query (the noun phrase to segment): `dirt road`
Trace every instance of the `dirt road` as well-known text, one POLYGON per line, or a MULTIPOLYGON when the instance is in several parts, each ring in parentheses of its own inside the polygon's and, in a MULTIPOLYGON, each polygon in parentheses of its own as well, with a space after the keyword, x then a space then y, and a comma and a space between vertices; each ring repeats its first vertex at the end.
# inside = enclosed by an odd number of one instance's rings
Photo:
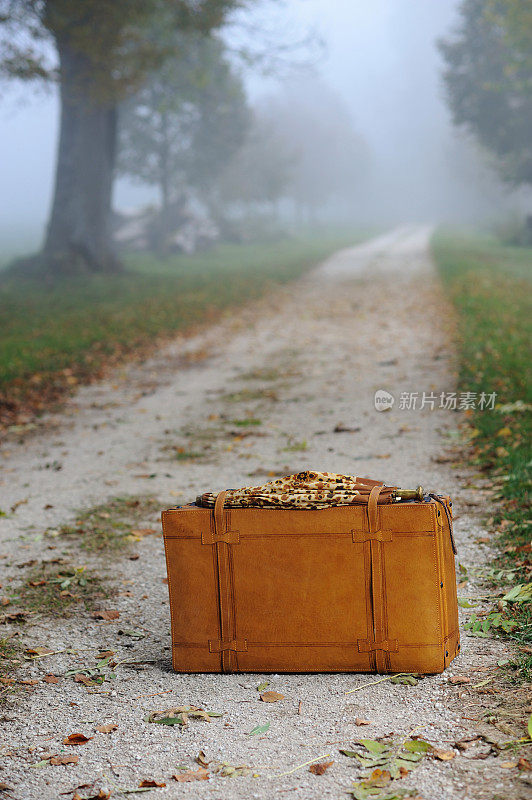
POLYGON ((429 757, 399 785, 402 790, 415 788, 425 800, 525 797, 530 789, 523 775, 500 765, 509 760, 480 738, 465 750, 453 749, 455 741, 487 731, 493 738, 509 738, 483 720, 482 686, 472 690, 508 652, 504 642, 463 637, 462 653, 445 675, 424 678, 415 686, 397 685, 365 675, 189 676, 171 673, 168 602, 162 541, 148 530, 158 528, 157 513, 148 505, 130 549, 95 552, 81 548, 83 534, 66 534, 61 526, 79 517, 78 510, 109 503, 102 519, 113 521, 117 497, 153 495, 161 507, 189 501, 201 491, 263 482, 270 476, 310 468, 370 476, 395 484, 447 491, 455 497, 459 559, 471 572, 466 595, 475 594, 474 568, 488 558, 479 516, 485 496, 481 480, 446 457, 461 414, 437 408, 405 409, 403 393, 442 393, 457 389, 450 339, 453 317, 429 259, 429 228, 403 228, 337 254, 307 277, 231 315, 193 339, 180 338, 147 363, 127 367, 107 381, 80 390, 59 417, 50 416, 41 430, 5 444, 2 451, 1 518, 3 589, 8 595, 41 560, 86 567, 112 587, 110 596, 55 620, 36 607, 23 625, 7 627, 25 647, 63 651, 23 662, 24 690, 7 699, 2 726, 2 781, 12 788, 9 797, 44 800, 78 790, 81 797, 93 797, 102 786, 116 796, 147 778, 167 783, 152 796, 196 798, 342 798, 360 774, 356 760, 339 754, 360 738, 405 737, 414 729, 438 748, 456 753, 448 762, 429 757), (181 784, 172 778, 179 768, 197 769, 194 759, 202 749, 207 760, 251 767, 251 774, 229 778, 212 772, 209 780, 181 784), (191 720, 185 728, 151 724, 144 720, 151 711, 189 704, 225 714, 209 723, 191 720), (65 672, 96 665, 98 652, 111 650, 115 661, 126 660, 105 683, 77 681, 65 672), (264 679, 286 699, 274 704, 261 703, 256 688, 264 679), (395 406, 385 414, 374 410, 374 394, 381 388, 395 396, 395 406), (334 763, 321 777, 298 765, 321 757, 334 763), (63 744, 63 738, 79 731, 92 739, 78 747, 63 744), (78 764, 50 764, 50 756, 78 755, 78 764), (93 609, 119 611, 117 619, 94 619, 93 609), (110 733, 96 732, 97 726, 115 723, 118 727, 110 733), (452 675, 466 676, 471 684, 451 684, 452 675), (267 732, 249 736, 252 729, 270 722, 267 732), (359 728, 359 718, 372 724, 359 728))

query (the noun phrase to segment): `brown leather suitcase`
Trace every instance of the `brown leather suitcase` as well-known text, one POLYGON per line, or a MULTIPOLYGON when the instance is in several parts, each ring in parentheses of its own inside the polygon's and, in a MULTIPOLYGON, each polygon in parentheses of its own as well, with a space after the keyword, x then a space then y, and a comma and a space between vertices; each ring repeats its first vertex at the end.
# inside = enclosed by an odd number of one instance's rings
POLYGON ((224 508, 225 491, 218 494, 214 510, 191 505, 165 510, 162 517, 168 576, 171 616, 173 667, 178 672, 402 672, 441 673, 460 650, 450 498, 434 494, 421 501, 378 504, 378 490, 373 490, 366 505, 347 505, 315 510, 255 508, 224 508))

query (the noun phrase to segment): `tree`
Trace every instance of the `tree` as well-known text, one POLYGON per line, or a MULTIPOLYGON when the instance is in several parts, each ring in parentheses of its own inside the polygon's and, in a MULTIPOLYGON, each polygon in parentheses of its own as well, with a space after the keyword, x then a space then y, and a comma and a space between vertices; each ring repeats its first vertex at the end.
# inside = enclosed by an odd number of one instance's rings
POLYGON ((119 167, 122 172, 159 187, 161 198, 163 234, 169 232, 173 224, 171 210, 181 198, 185 190, 192 188, 204 199, 208 199, 212 185, 222 168, 243 143, 249 120, 249 112, 242 82, 225 56, 223 43, 217 38, 178 33, 173 33, 175 54, 168 57, 159 68, 152 73, 142 88, 123 105, 120 112, 119 167))
POLYGON ((366 169, 369 159, 367 146, 355 129, 350 112, 336 92, 317 78, 294 81, 285 86, 283 92, 269 99, 266 105, 269 118, 275 121, 277 131, 293 152, 294 164, 286 196, 292 199, 299 211, 299 215, 313 223, 318 212, 332 202, 350 205, 360 194, 362 182, 366 179, 366 169))
POLYGON ((521 0, 463 0, 460 9, 460 24, 454 35, 440 41, 439 46, 445 61, 444 79, 447 97, 453 116, 454 123, 465 128, 494 156, 503 178, 514 185, 532 183, 532 16, 532 7, 521 0))
POLYGON ((61 117, 53 203, 43 250, 31 267, 47 272, 69 274, 83 270, 110 272, 120 268, 113 250, 110 229, 111 193, 116 155, 117 103, 141 85, 147 73, 156 68, 167 55, 165 39, 162 43, 151 37, 153 19, 168 29, 208 32, 220 26, 232 10, 246 5, 247 0, 108 0, 0 0, 0 69, 4 75, 25 80, 35 79, 58 82, 60 87, 61 117))
POLYGON ((265 204, 272 207, 283 197, 289 184, 294 164, 294 154, 292 150, 276 129, 275 124, 262 113, 260 109, 256 109, 244 143, 229 162, 215 185, 213 193, 216 197, 219 208, 227 204, 263 206, 265 204))
POLYGON ((315 77, 311 79, 291 81, 275 94, 262 100, 255 111, 254 124, 244 147, 236 156, 223 174, 220 184, 221 198, 227 202, 268 203, 272 206, 280 200, 290 201, 296 209, 300 220, 314 221, 318 213, 333 205, 335 214, 347 212, 352 215, 354 205, 360 202, 366 184, 369 159, 368 147, 355 129, 348 109, 334 91, 315 77))

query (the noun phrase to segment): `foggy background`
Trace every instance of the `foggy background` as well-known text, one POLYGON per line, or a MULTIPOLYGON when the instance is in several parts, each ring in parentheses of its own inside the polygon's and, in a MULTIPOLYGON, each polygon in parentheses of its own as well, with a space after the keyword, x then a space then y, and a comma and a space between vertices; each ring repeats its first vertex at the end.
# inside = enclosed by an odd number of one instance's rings
MULTIPOLYGON (((477 148, 452 126, 443 95, 442 60, 434 42, 451 31, 456 16, 457 0, 333 0, 289 0, 277 9, 274 4, 253 12, 258 28, 265 22, 283 38, 314 31, 324 42, 324 51, 314 67, 304 70, 283 68, 279 77, 268 77, 255 69, 245 70, 244 77, 251 104, 259 108, 281 102, 291 86, 330 124, 334 124, 334 107, 326 103, 320 111, 322 92, 334 97, 345 107, 361 143, 365 168, 352 180, 358 184, 352 201, 342 211, 354 223, 459 220, 463 222, 489 220, 493 214, 522 205, 522 194, 502 186, 477 148)), ((43 89, 3 83, 0 96, 2 209, 0 227, 4 256, 27 252, 39 245, 50 206, 58 129, 58 104, 56 88, 43 89)), ((154 188, 140 186, 127 178, 118 178, 114 191, 114 204, 117 209, 134 209, 158 198, 154 188)), ((223 34, 230 45, 235 33, 230 31, 223 34)), ((305 136, 305 124, 297 134, 305 136)))

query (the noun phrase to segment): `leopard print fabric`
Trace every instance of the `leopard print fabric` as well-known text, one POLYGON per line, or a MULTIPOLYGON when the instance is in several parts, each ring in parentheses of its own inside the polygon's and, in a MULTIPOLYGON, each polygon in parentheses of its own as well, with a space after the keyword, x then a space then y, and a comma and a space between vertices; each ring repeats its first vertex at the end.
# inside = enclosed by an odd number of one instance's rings
MULTIPOLYGON (((319 509, 337 506, 367 503, 369 493, 374 486, 383 486, 378 503, 393 503, 393 493, 397 487, 384 486, 381 482, 363 478, 326 472, 304 471, 296 474, 278 479, 259 486, 227 490, 224 506, 231 508, 244 508, 248 507, 275 508, 319 509)), ((216 493, 207 492, 197 498, 197 504, 206 507, 215 507, 216 493)))

